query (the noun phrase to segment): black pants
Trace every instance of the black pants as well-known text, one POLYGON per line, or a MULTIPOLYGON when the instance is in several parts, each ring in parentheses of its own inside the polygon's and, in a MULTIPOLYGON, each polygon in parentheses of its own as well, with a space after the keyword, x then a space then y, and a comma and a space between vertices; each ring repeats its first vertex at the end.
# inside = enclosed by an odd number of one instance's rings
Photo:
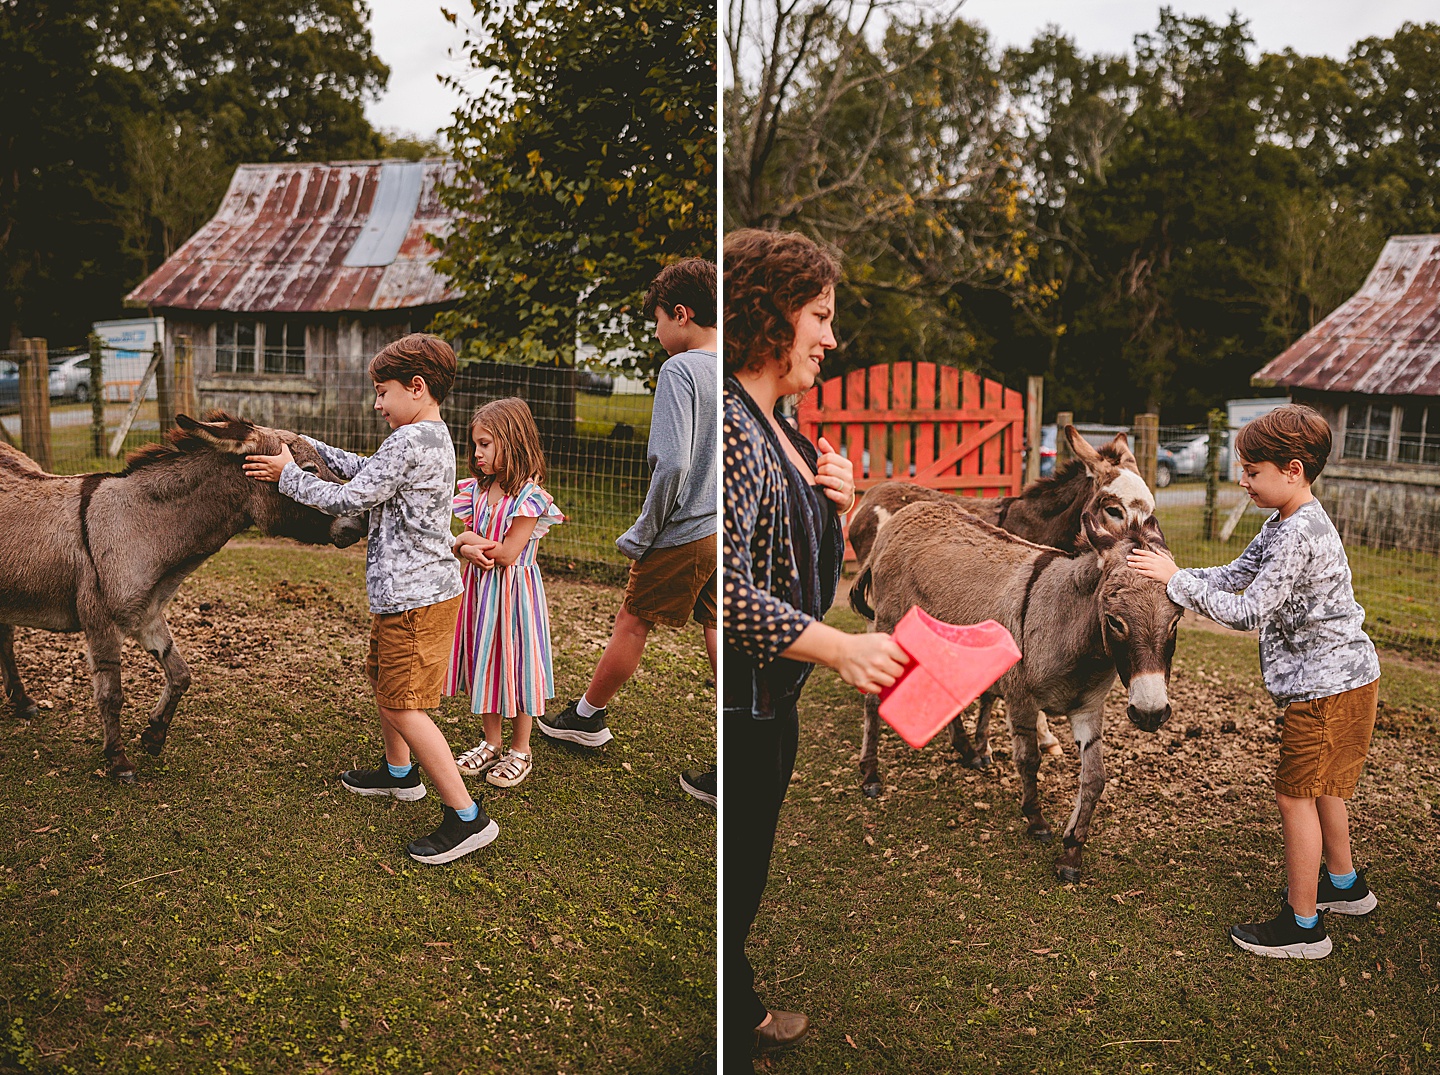
POLYGON ((721 798, 725 811, 725 920, 724 939, 725 993, 723 1000, 727 1069, 742 1071, 753 1047, 753 1030, 765 1017, 767 1009, 754 990, 754 972, 744 949, 767 882, 779 814, 793 771, 798 740, 798 718, 793 701, 770 720, 756 720, 745 715, 725 718, 726 785, 721 798))

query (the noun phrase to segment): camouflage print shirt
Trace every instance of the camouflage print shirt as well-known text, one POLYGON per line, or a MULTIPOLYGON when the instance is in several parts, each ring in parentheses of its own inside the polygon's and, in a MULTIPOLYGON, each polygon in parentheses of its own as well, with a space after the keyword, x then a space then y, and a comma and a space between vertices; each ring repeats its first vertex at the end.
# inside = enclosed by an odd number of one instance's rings
POLYGON ((1330 696, 1371 683, 1380 677, 1376 649, 1363 629, 1364 611, 1355 599, 1347 556, 1337 531, 1318 500, 1310 500, 1285 519, 1274 513, 1239 557, 1225 567, 1180 570, 1169 580, 1168 595, 1176 602, 1230 628, 1259 631, 1260 657, 1264 684, 1278 706, 1330 696))
POLYGON ((330 483, 289 463, 278 481, 281 493, 336 517, 369 513, 366 577, 370 608, 374 614, 392 614, 441 602, 462 594, 460 563, 452 551, 451 504, 456 476, 456 451, 445 423, 426 420, 395 428, 372 457, 362 457, 309 438, 330 468, 347 480, 345 484, 330 483))

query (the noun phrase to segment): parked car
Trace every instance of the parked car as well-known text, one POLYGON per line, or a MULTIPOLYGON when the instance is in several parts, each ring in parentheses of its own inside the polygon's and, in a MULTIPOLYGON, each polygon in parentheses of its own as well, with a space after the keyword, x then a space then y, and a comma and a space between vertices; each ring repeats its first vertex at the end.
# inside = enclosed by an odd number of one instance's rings
POLYGON ((584 369, 579 369, 576 374, 576 382, 578 390, 593 394, 609 396, 615 391, 615 377, 584 369))
POLYGON ((51 398, 67 398, 79 403, 87 402, 90 397, 90 380, 89 355, 81 354, 64 359, 49 368, 49 394, 51 398))
MULTIPOLYGON (((1057 450, 1057 425, 1048 424, 1041 427, 1040 464, 1041 477, 1048 477, 1053 473, 1057 450)), ((1132 433, 1128 427, 1090 424, 1077 424, 1076 428, 1088 443, 1098 448, 1110 443, 1118 432, 1132 433)), ((1167 447, 1160 445, 1157 449, 1156 486, 1161 489, 1169 485, 1176 473, 1174 457, 1167 447)))
MULTIPOLYGON (((1204 477, 1208 453, 1208 433, 1202 433, 1169 442, 1165 446, 1174 456, 1174 475, 1181 477, 1204 477)), ((1220 473, 1223 481, 1228 473, 1229 465, 1229 448, 1222 442, 1220 450, 1220 473)))
POLYGON ((8 410, 18 408, 20 396, 19 389, 19 367, 16 362, 5 360, 0 360, 0 408, 8 410))

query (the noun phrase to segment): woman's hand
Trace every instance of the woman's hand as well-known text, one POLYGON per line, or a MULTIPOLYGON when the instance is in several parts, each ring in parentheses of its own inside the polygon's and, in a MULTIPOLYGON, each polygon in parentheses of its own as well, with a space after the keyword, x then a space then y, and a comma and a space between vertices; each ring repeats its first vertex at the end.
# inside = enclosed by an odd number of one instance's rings
POLYGON ((825 495, 834 503, 841 514, 845 514, 853 507, 856 493, 853 475, 853 462, 836 452, 828 439, 822 436, 818 444, 820 452, 817 462, 816 483, 824 487, 825 495))
POLYGON ((844 636, 847 640, 841 647, 833 666, 844 681, 866 694, 877 694, 900 678, 910 660, 909 656, 887 633, 868 633, 844 636))
POLYGON ((1127 555, 1127 563, 1129 567, 1148 578, 1166 585, 1179 569, 1172 558, 1168 554, 1150 549, 1134 549, 1127 555))
POLYGON ((286 465, 295 461, 288 446, 282 442, 278 454, 272 456, 262 455, 248 455, 243 466, 243 471, 248 476, 263 482, 277 483, 286 465))

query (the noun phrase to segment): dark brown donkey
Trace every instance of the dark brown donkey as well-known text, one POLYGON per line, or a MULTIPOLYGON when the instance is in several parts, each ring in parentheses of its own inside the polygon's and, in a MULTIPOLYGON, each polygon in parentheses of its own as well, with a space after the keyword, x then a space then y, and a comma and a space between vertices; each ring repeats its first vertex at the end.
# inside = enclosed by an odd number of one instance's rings
MULTIPOLYGON (((1171 715, 1168 684, 1181 609, 1166 597, 1165 587, 1128 568, 1125 557, 1133 547, 1164 544, 1154 519, 1119 536, 1103 528, 1095 514, 1082 515, 1083 543, 1075 556, 1027 542, 985 522, 936 503, 916 503, 897 512, 880 531, 869 558, 851 590, 851 605, 888 632, 913 605, 948 623, 973 623, 993 618, 1009 628, 1024 656, 993 688, 1006 703, 1016 767, 1022 782, 1022 807, 1030 835, 1047 843, 1054 837, 1040 810, 1037 781, 1040 760, 1035 729, 1039 713, 1068 714, 1081 759, 1080 782, 1056 871, 1063 881, 1077 881, 1092 815, 1105 783, 1102 747, 1104 701, 1118 675, 1129 691, 1128 718, 1143 731, 1155 732, 1171 715)), ((879 722, 877 697, 867 696, 861 762, 862 780, 876 781, 875 741, 879 722)))
MULTIPOLYGON (((850 541, 861 564, 865 562, 880 526, 905 505, 922 500, 946 504, 982 519, 1030 541, 1074 553, 1082 536, 1081 517, 1087 512, 1099 519, 1105 529, 1118 534, 1154 516, 1154 497, 1141 478, 1125 432, 1118 433, 1110 443, 1095 449, 1071 426, 1064 427, 1075 456, 1051 476, 1029 483, 1018 496, 991 498, 963 497, 907 482, 882 482, 868 489, 849 527, 850 541)), ((968 768, 988 768, 991 758, 987 727, 995 695, 986 692, 979 701, 973 745, 961 714, 950 724, 951 744, 968 768)), ((1037 741, 1044 752, 1058 755, 1063 752, 1043 713, 1037 718, 1037 741)), ((881 787, 877 783, 865 785, 867 795, 878 795, 881 787)))
POLYGON ((204 423, 182 415, 164 443, 148 446, 131 455, 124 472, 69 476, 48 475, 22 453, 0 444, 0 623, 0 655, 6 691, 21 719, 34 718, 37 708, 21 684, 13 652, 14 626, 65 632, 85 631, 110 774, 133 782, 134 768, 121 742, 119 721, 123 700, 120 671, 123 637, 132 637, 161 663, 167 681, 140 742, 151 756, 162 752, 174 712, 191 679, 189 669, 176 649, 163 610, 184 579, 232 537, 253 524, 269 535, 290 537, 306 543, 348 546, 366 534, 365 518, 333 518, 281 495, 275 485, 247 479, 241 467, 247 453, 274 454, 286 442, 300 466, 330 481, 340 481, 310 444, 291 432, 261 427, 221 412, 212 412, 204 423))

